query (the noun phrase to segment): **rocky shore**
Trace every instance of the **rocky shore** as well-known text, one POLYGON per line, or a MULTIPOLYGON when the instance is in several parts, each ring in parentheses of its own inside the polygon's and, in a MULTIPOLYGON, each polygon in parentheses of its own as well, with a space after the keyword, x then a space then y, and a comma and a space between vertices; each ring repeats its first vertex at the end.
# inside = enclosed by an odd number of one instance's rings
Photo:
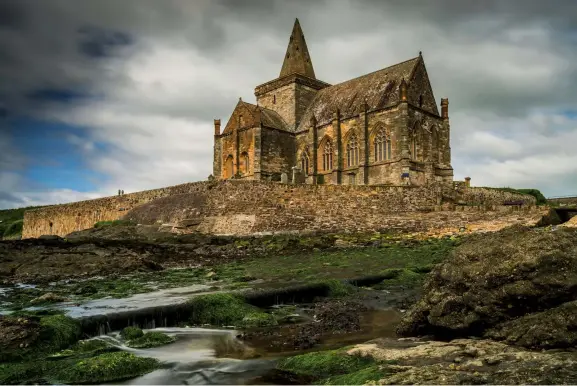
POLYGON ((275 370, 253 381, 257 383, 369 384, 573 384, 577 382, 577 317, 577 230, 569 227, 534 227, 516 226, 490 233, 473 233, 461 238, 453 236, 427 240, 391 234, 285 236, 235 239, 231 238, 164 234, 140 226, 86 231, 66 237, 0 242, 0 271, 6 284, 24 281, 35 282, 39 288, 51 288, 54 293, 40 302, 22 292, 13 304, 15 315, 0 317, 0 349, 7 364, 0 365, 0 380, 9 383, 66 380, 82 358, 91 358, 96 369, 120 363, 133 371, 119 376, 135 376, 155 369, 161 365, 106 346, 83 351, 77 342, 83 337, 80 324, 60 314, 29 314, 25 305, 55 303, 69 297, 77 301, 111 295, 119 297, 150 290, 148 285, 175 287, 193 283, 211 284, 221 295, 191 298, 195 314, 181 316, 190 325, 239 326, 238 345, 246 348, 240 358, 280 356, 275 370), (257 302, 256 297, 239 297, 231 291, 244 288, 270 292, 272 299, 281 295, 290 300, 289 286, 297 282, 316 288, 327 287, 323 295, 307 305, 275 308, 257 302), (346 278, 375 276, 372 280, 347 283, 346 278), (63 367, 56 374, 48 370, 56 364, 63 367), (67 360, 48 363, 54 355, 67 360))

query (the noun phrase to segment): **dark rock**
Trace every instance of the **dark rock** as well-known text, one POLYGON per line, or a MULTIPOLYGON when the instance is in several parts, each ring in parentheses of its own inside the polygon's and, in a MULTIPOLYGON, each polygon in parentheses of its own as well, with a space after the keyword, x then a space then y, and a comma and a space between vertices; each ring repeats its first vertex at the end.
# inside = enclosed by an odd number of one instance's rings
POLYGON ((38 237, 38 239, 43 240, 56 240, 60 241, 61 240, 65 240, 61 237, 56 235, 42 235, 38 237))
MULTIPOLYGON (((424 295, 407 313, 396 330, 401 336, 432 335, 443 338, 451 338, 469 336, 482 336, 485 331, 502 323, 535 313, 539 313, 577 299, 577 230, 561 229, 554 231, 544 228, 532 229, 516 226, 494 234, 474 235, 453 251, 446 261, 433 269, 425 283, 423 291, 424 295)), ((525 336, 526 341, 507 335, 516 332, 521 327, 540 320, 546 320, 544 315, 510 324, 503 325, 491 333, 496 337, 538 347, 543 345, 554 347, 560 343, 562 332, 555 339, 549 339, 545 328, 525 336)), ((560 328, 569 328, 574 322, 570 320, 565 323, 559 322, 560 328)), ((550 311, 562 317, 567 310, 550 311)))
POLYGON ((572 301, 546 311, 527 315, 510 321, 499 324, 486 332, 484 336, 497 340, 504 341, 505 343, 518 345, 530 348, 548 349, 551 348, 568 348, 577 346, 577 301, 572 301))

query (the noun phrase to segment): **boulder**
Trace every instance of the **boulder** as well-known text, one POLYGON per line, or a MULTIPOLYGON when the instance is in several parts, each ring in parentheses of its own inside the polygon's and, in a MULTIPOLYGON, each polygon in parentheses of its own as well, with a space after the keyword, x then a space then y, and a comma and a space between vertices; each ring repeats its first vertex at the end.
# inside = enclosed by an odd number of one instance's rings
MULTIPOLYGON (((486 332, 493 337, 530 346, 556 347, 561 345, 562 337, 549 338, 544 326, 521 339, 513 336, 521 326, 527 326, 538 320, 547 321, 548 316, 564 314, 574 304, 568 304, 557 310, 555 308, 577 299, 577 230, 566 228, 529 228, 517 226, 496 233, 473 235, 452 251, 447 260, 434 268, 425 282, 423 290, 423 296, 403 318, 397 330, 401 336, 433 335, 438 337, 449 338, 472 336, 481 336, 486 332)), ((571 328, 572 319, 567 321, 566 328, 571 328)))

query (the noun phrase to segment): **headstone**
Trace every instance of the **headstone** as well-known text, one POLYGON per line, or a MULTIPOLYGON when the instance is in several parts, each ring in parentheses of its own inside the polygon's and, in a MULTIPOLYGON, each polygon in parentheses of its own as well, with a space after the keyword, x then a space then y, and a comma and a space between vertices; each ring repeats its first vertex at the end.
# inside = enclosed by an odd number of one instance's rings
POLYGON ((281 175, 281 183, 286 184, 288 184, 288 176, 287 174, 283 172, 281 175))
POLYGON ((301 184, 305 183, 305 177, 303 171, 297 166, 293 167, 292 168, 292 184, 301 184))

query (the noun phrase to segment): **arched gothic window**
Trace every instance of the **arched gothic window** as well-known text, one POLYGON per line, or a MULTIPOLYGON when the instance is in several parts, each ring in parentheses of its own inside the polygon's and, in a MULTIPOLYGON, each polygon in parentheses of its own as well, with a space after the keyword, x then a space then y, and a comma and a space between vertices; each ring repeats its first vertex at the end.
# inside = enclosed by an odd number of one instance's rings
POLYGON ((417 160, 417 148, 416 133, 413 133, 413 135, 411 135, 410 146, 411 159, 416 160, 417 160))
POLYGON ((323 152, 323 170, 328 171, 328 170, 332 170, 333 160, 333 149, 332 144, 330 140, 327 140, 324 145, 323 152))
POLYGON ((347 143, 346 150, 347 162, 347 166, 353 166, 358 165, 359 161, 359 149, 358 142, 357 138, 355 134, 352 134, 347 143))
POLYGON ((241 172, 246 175, 247 174, 249 173, 249 157, 247 152, 243 152, 241 155, 241 172))
POLYGON ((374 159, 376 162, 391 159, 392 155, 392 148, 391 141, 384 129, 380 129, 377 133, 375 137, 374 144, 374 159))
POLYGON ((309 157, 306 151, 304 151, 301 156, 301 170, 304 172, 305 176, 308 175, 309 171, 309 157))

